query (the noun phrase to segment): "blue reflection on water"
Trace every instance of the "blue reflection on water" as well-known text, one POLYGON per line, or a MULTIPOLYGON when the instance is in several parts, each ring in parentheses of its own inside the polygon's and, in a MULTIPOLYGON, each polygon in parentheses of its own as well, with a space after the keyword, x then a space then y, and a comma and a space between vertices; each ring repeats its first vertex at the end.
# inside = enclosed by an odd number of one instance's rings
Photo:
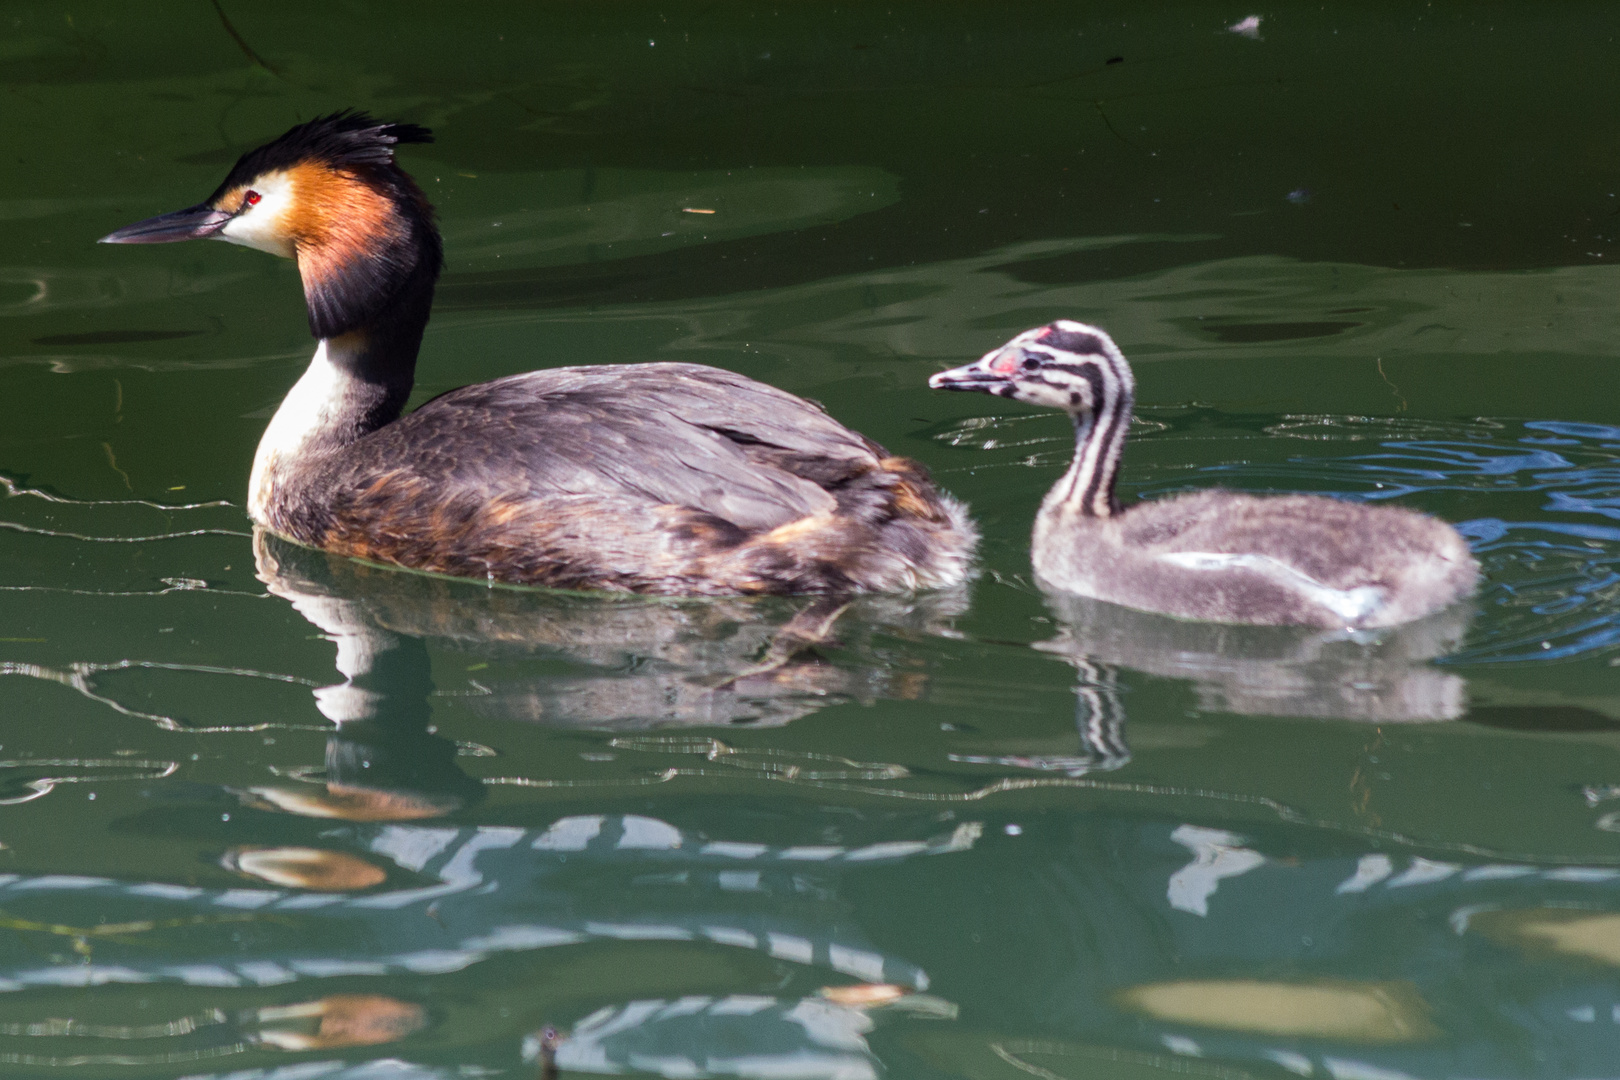
MULTIPOLYGON (((1620 527, 1606 523, 1620 519, 1620 427, 1569 421, 1519 422, 1516 436, 1504 425, 1467 439, 1396 438, 1379 440, 1380 452, 1335 458, 1293 456, 1283 465, 1225 464, 1206 469, 1233 487, 1259 490, 1275 484, 1325 487, 1340 497, 1366 502, 1417 498, 1432 504, 1437 493, 1460 492, 1506 500, 1532 493, 1543 496, 1539 511, 1559 518, 1520 520, 1498 516, 1474 518, 1456 523, 1485 567, 1485 580, 1477 601, 1485 612, 1464 650, 1449 659, 1454 663, 1542 662, 1583 657, 1620 647, 1620 527)), ((1327 421, 1315 430, 1339 428, 1345 438, 1367 438, 1378 421, 1327 421)))

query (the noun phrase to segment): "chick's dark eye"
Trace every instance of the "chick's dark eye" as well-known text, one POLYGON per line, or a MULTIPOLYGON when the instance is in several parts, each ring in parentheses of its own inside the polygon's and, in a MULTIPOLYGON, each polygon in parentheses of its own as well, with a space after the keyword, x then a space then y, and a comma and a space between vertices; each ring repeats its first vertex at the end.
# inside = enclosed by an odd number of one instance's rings
POLYGON ((1026 358, 1023 362, 1022 366, 1025 371, 1031 371, 1036 369, 1041 366, 1040 361, 1034 358, 1026 358))
POLYGON ((263 196, 255 191, 249 190, 244 197, 244 206, 252 206, 258 204, 263 196))

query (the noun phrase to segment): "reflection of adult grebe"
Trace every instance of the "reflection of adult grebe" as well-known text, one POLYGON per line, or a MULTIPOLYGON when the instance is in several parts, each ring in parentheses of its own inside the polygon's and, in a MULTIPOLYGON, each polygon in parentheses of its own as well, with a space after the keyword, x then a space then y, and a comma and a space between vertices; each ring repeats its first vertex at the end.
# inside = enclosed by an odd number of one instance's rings
POLYGON ((956 585, 965 579, 976 536, 962 506, 933 486, 924 469, 835 422, 810 402, 721 369, 674 363, 559 368, 522 374, 452 391, 402 417, 442 261, 440 238, 423 191, 393 161, 395 144, 431 141, 427 129, 344 112, 306 123, 243 157, 207 202, 112 232, 103 243, 151 243, 212 237, 297 259, 318 349, 307 372, 284 400, 260 443, 252 471, 248 508, 256 524, 324 550, 455 575, 571 588, 690 595, 882 592, 956 585))
POLYGON ((1057 589, 1138 609, 1202 621, 1243 624, 1316 626, 1329 629, 1386 627, 1421 618, 1471 593, 1479 570, 1462 537, 1445 522, 1402 508, 1370 506, 1307 494, 1264 497, 1210 489, 1121 508, 1114 483, 1132 413, 1134 382, 1128 362, 1105 332, 1083 323, 1060 321, 1021 334, 974 363, 936 374, 929 382, 935 388, 984 392, 1070 413, 1078 443, 1072 466, 1043 501, 1033 536, 1032 557, 1037 574, 1057 589))
POLYGON ((482 801, 484 787, 459 768, 457 744, 433 732, 429 725, 430 663, 425 644, 417 638, 380 632, 349 634, 333 625, 319 623, 338 643, 338 667, 345 681, 315 691, 318 708, 337 725, 327 741, 323 786, 260 786, 243 793, 250 803, 306 816, 355 821, 407 821, 441 817, 482 801))
POLYGON ((431 686, 425 641, 491 658, 557 657, 570 662, 576 672, 482 680, 473 696, 459 698, 463 708, 493 718, 619 730, 675 725, 778 725, 842 700, 917 699, 926 689, 926 676, 875 653, 864 640, 878 627, 937 634, 967 603, 961 591, 935 591, 915 598, 859 597, 847 609, 837 600, 742 599, 664 600, 583 596, 515 589, 491 589, 462 582, 377 568, 291 544, 261 530, 254 538, 258 573, 263 582, 334 639, 345 683, 316 692, 320 709, 343 727, 378 714, 411 718, 399 726, 426 732, 431 686), (836 664, 804 647, 826 640, 834 616, 845 639, 836 664))

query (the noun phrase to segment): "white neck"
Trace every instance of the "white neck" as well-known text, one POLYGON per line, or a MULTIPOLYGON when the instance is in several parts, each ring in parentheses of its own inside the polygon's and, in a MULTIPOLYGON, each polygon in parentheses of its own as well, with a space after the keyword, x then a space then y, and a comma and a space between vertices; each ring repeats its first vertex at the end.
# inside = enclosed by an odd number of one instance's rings
POLYGON ((371 396, 365 382, 351 373, 365 343, 357 334, 321 340, 307 370, 286 396, 259 441, 250 476, 248 510, 253 521, 271 527, 270 510, 276 488, 291 467, 354 439, 356 410, 371 396))

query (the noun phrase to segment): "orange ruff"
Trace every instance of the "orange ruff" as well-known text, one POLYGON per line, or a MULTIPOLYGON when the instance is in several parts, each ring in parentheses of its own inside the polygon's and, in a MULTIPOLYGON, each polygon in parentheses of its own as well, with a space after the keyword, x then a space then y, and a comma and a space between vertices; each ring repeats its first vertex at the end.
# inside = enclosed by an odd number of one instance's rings
POLYGON ((296 198, 285 224, 296 248, 299 271, 307 286, 328 282, 343 267, 369 256, 372 251, 402 237, 407 229, 391 201, 352 173, 313 162, 302 163, 288 171, 296 198))

